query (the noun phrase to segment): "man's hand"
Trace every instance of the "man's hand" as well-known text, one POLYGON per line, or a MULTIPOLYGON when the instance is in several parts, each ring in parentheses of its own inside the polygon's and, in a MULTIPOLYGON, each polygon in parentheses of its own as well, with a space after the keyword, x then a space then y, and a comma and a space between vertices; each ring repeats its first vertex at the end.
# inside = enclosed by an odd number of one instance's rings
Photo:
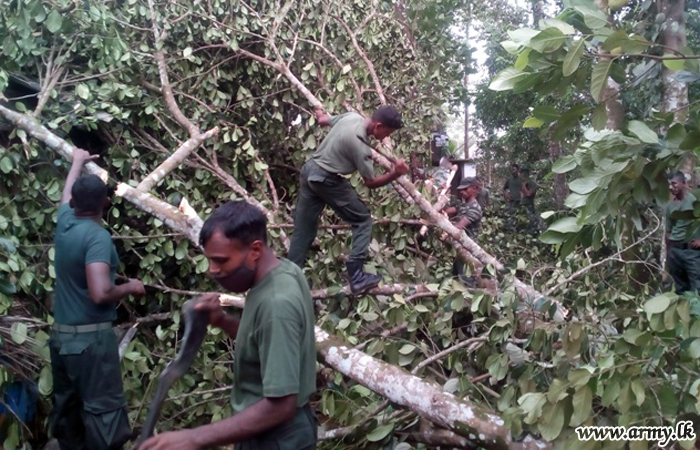
POLYGON ((396 174, 403 175, 408 174, 409 168, 408 166, 403 159, 399 159, 395 162, 393 170, 396 174))
POLYGON ((315 110, 315 116, 317 121, 319 125, 324 126, 330 126, 330 121, 329 123, 330 118, 324 111, 322 108, 318 107, 315 110))
POLYGON ((140 280, 136 279, 130 279, 127 283, 130 294, 135 297, 140 298, 146 294, 144 284, 140 280))
POLYGON ((689 247, 693 249, 700 249, 700 239, 694 239, 689 242, 689 247))
POLYGON ((93 161, 99 158, 99 155, 92 155, 87 151, 79 148, 75 148, 73 152, 73 164, 83 166, 88 162, 93 161))
POLYGON ((193 430, 184 430, 182 431, 161 433, 157 436, 148 439, 140 446, 138 450, 199 450, 199 447, 194 443, 193 434, 193 430))
POLYGON ((512 197, 509 191, 504 191, 505 197, 507 201, 512 201, 512 197))
POLYGON ((219 294, 214 293, 210 294, 206 294, 199 297, 194 310, 205 311, 209 312, 209 323, 213 326, 220 327, 223 319, 225 318, 226 314, 221 306, 219 298, 219 294))
POLYGON ((464 230, 467 225, 469 224, 469 220, 466 218, 462 218, 453 224, 457 228, 461 230, 464 230))

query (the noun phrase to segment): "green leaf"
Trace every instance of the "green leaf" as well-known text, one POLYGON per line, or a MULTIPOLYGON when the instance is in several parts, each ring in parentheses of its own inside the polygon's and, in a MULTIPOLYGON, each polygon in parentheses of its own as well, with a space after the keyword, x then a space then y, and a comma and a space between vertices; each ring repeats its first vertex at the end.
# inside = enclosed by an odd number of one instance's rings
POLYGON ((42 370, 39 377, 38 388, 39 391, 42 395, 47 397, 51 395, 53 386, 53 381, 52 374, 50 366, 45 366, 42 370))
POLYGON ((8 156, 4 156, 4 157, 0 159, 0 170, 4 173, 6 174, 11 172, 13 168, 14 165, 12 159, 8 156))
POLYGON ((572 192, 584 195, 592 192, 596 189, 600 187, 600 177, 596 176, 587 176, 589 177, 580 178, 575 180, 571 182, 569 186, 572 192))
POLYGON ((45 21, 45 25, 47 29, 50 33, 54 33, 58 32, 61 28, 63 19, 61 14, 56 10, 52 10, 45 21))
POLYGON ((400 354, 404 355, 408 355, 413 352, 416 348, 414 345, 408 344, 404 344, 399 351, 400 354))
POLYGON ((623 30, 618 30, 608 36, 605 40, 602 47, 605 51, 609 52, 614 49, 621 46, 622 42, 623 42, 629 39, 627 33, 623 30))
POLYGON ((567 53, 564 59, 563 66, 563 75, 567 77, 574 73, 579 67, 584 48, 585 43, 585 39, 579 39, 567 53))
POLYGON ((650 315, 660 313, 665 311, 669 307, 671 300, 674 300, 678 298, 677 294, 671 292, 667 292, 656 296, 647 301, 644 305, 644 309, 646 313, 650 315))
POLYGON ((592 401, 593 395, 589 386, 584 386, 575 392, 572 401, 574 410, 569 425, 572 427, 577 427, 586 421, 592 412, 592 401))
POLYGON ((16 293, 16 285, 9 280, 0 277, 0 294, 7 295, 12 295, 16 293))
POLYGON ((573 217, 566 217, 556 221, 549 227, 548 231, 552 231, 565 234, 570 233, 575 233, 581 230, 582 226, 577 223, 577 218, 573 217))
POLYGON ((593 127, 596 131, 601 130, 605 128, 607 124, 607 110, 605 104, 599 104, 594 110, 591 119, 591 123, 593 127))
POLYGON ((633 393, 635 394, 637 406, 641 406, 644 402, 645 398, 645 390, 644 385, 641 379, 635 379, 631 384, 631 388, 633 393))
POLYGON ((559 402, 554 405, 549 405, 544 408, 544 412, 538 424, 543 438, 547 441, 551 441, 557 438, 563 429, 565 418, 565 413, 562 402, 559 402))
POLYGON ((4 238, 0 238, 0 248, 2 248, 9 253, 13 253, 16 251, 16 247, 14 243, 8 239, 4 238))
POLYGON ((533 115, 545 123, 550 123, 559 119, 561 115, 557 109, 551 106, 546 105, 542 105, 534 108, 533 115))
POLYGON ((87 85, 82 83, 81 83, 76 86, 75 90, 77 95, 81 98, 85 100, 88 99, 89 95, 90 95, 90 91, 87 85))
POLYGON ((28 329, 26 324, 22 322, 16 322, 12 324, 10 330, 10 334, 13 341, 17 344, 22 344, 26 341, 27 337, 27 333, 28 329))
POLYGON ((700 356, 700 339, 697 338, 692 341, 687 350, 689 355, 692 359, 697 360, 700 356))
POLYGON ((386 424, 376 428, 366 436, 367 441, 372 442, 377 442, 382 440, 392 432, 394 428, 394 424, 386 424))
POLYGON ((516 61, 513 66, 516 70, 521 71, 526 68, 529 60, 529 55, 532 50, 531 48, 526 48, 525 50, 520 53, 516 61))
POLYGON ((516 30, 508 31, 508 35, 513 42, 520 45, 530 45, 531 39, 538 35, 540 31, 528 28, 522 28, 516 30))
POLYGON ((555 28, 559 29, 562 33, 566 35, 570 35, 575 34, 576 31, 574 27, 560 19, 542 19, 539 24, 540 29, 555 28))
MULTIPOLYGON (((681 59, 664 59, 663 62, 664 66, 670 70, 679 71, 684 69, 685 60, 681 59)), ((679 56, 675 54, 668 53, 663 55, 664 58, 676 58, 679 56)))
POLYGON ((575 169, 577 165, 574 155, 568 155, 558 159, 552 166, 552 172, 559 174, 567 173, 575 169))
POLYGON ((591 80, 591 93, 595 101, 599 103, 601 94, 607 83, 607 79, 612 63, 612 59, 603 59, 598 62, 593 69, 591 80))
POLYGON ((187 46, 183 51, 183 54, 184 58, 188 58, 192 55, 193 51, 192 47, 187 46))
POLYGON ((518 406, 527 414, 524 420, 525 423, 530 424, 536 423, 542 413, 542 408, 546 402, 546 398, 544 393, 538 393, 533 392, 522 395, 518 400, 518 406))
POLYGON ((644 143, 654 144, 658 143, 658 137, 654 131, 653 131, 643 122, 635 120, 631 120, 628 125, 628 130, 637 137, 644 143))
POLYGON ((539 239, 542 242, 546 244, 554 245, 562 243, 567 238, 566 234, 564 234, 548 230, 540 234, 539 239))
POLYGON ((541 53, 550 53, 556 51, 563 45, 566 40, 566 36, 557 28, 552 27, 542 31, 530 40, 530 46, 537 51, 541 53))
POLYGON ((535 117, 528 117, 525 121, 522 126, 524 128, 537 128, 541 127, 544 123, 543 121, 535 117))
POLYGON ((513 88, 518 81, 523 79, 529 76, 530 74, 516 70, 515 68, 507 68, 497 74, 491 82, 488 88, 495 91, 504 91, 513 89, 513 88))

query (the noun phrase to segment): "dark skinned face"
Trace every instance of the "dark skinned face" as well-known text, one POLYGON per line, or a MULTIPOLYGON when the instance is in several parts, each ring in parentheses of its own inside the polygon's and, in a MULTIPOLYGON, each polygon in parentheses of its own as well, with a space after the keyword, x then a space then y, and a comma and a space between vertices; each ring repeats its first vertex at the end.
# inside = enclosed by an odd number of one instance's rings
POLYGON ((460 191, 460 193, 461 197, 465 200, 467 200, 476 196, 479 194, 481 188, 477 185, 472 185, 460 191))
POLYGON ((247 245, 236 239, 228 239, 221 230, 216 230, 204 246, 203 252, 209 262, 209 274, 223 287, 234 292, 241 293, 250 289, 254 285, 258 263, 262 254, 263 244, 259 239, 247 245))
POLYGON ((382 140, 390 135, 396 130, 380 123, 374 123, 373 136, 379 140, 382 140))
POLYGON ((677 197, 684 188, 685 184, 684 180, 682 180, 678 178, 672 178, 669 182, 669 187, 671 194, 675 197, 677 197))

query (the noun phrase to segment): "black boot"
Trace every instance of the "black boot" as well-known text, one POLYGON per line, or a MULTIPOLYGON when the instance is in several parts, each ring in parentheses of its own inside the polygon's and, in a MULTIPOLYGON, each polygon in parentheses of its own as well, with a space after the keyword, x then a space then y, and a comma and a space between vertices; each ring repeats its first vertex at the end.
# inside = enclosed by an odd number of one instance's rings
POLYGON ((377 286, 382 279, 382 276, 367 273, 362 270, 364 262, 362 261, 347 261, 347 267, 350 289, 352 294, 356 295, 366 291, 377 286))

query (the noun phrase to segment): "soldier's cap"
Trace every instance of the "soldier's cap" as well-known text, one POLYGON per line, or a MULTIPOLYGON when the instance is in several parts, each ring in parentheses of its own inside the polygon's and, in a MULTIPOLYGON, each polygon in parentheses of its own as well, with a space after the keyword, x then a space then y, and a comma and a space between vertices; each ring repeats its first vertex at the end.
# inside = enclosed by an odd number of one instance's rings
POLYGON ((474 185, 478 185, 479 183, 478 179, 475 177, 466 177, 464 178, 463 178, 460 184, 457 188, 457 190, 462 190, 474 185))

